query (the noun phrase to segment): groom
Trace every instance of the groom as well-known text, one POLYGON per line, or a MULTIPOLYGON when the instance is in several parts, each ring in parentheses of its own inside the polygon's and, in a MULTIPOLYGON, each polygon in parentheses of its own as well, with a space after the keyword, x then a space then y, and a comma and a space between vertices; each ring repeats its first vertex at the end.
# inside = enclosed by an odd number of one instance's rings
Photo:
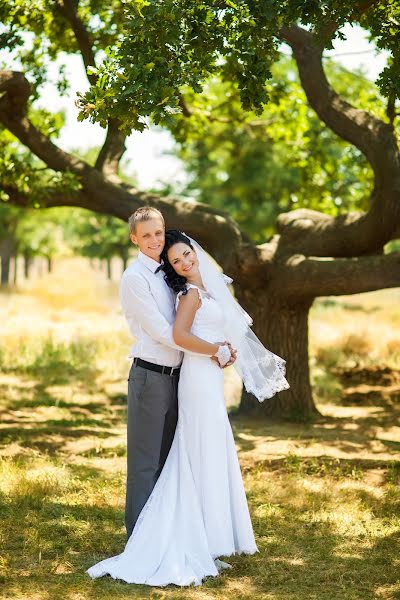
MULTIPOLYGON (((129 539, 139 515, 149 496, 160 474, 173 441, 178 416, 177 392, 181 361, 183 356, 182 350, 174 342, 172 333, 175 316, 175 302, 173 293, 164 280, 160 257, 165 243, 165 225, 163 215, 155 208, 146 206, 138 209, 129 218, 130 235, 132 242, 140 248, 137 258, 123 273, 120 288, 120 301, 130 329, 136 341, 130 355, 133 359, 128 381, 127 440, 127 473, 125 519, 126 530, 129 539)), ((234 353, 229 364, 234 363, 234 353)))

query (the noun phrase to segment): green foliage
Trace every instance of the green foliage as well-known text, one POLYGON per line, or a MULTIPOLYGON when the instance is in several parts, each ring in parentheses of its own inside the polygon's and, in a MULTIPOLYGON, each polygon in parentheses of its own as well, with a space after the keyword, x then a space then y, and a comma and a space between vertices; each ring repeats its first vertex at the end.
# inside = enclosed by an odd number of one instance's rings
POLYGON ((385 247, 385 253, 398 252, 400 252, 400 240, 391 240, 385 247))
MULTIPOLYGON (((308 105, 293 61, 282 55, 281 60, 272 67, 273 78, 266 88, 271 101, 260 115, 242 109, 236 85, 213 78, 208 81, 201 95, 185 89, 185 97, 192 112, 191 117, 177 116, 170 130, 179 144, 179 156, 183 159, 192 178, 185 193, 196 196, 199 200, 228 211, 255 241, 260 242, 273 232, 277 215, 292 208, 305 207, 334 215, 353 210, 367 209, 367 193, 372 184, 372 172, 364 156, 355 148, 334 135, 318 118, 308 105)), ((384 104, 377 91, 361 74, 352 74, 328 61, 326 66, 330 79, 348 99, 380 116, 384 111, 384 104)))
POLYGON ((58 214, 54 211, 44 211, 36 209, 32 209, 27 211, 20 210, 20 216, 16 231, 17 248, 18 252, 27 256, 41 256, 49 258, 59 256, 65 253, 65 246, 63 230, 63 221, 62 212, 58 214))
MULTIPOLYGON (((119 117, 125 131, 142 130, 146 127, 146 118, 150 117, 154 122, 169 126, 182 110, 181 94, 183 85, 196 94, 202 92, 209 77, 216 76, 237 86, 242 108, 260 113, 270 98, 266 84, 271 77, 271 69, 278 56, 278 42, 277 33, 282 26, 299 22, 314 31, 326 47, 332 47, 331 40, 325 34, 328 22, 334 22, 338 28, 362 15, 362 9, 358 2, 340 2, 336 0, 327 0, 323 2, 301 2, 296 0, 257 2, 242 0, 219 2, 191 0, 155 0, 151 2, 132 0, 124 0, 123 38, 107 50, 107 56, 102 65, 94 71, 97 77, 96 83, 81 99, 82 109, 80 119, 88 118, 105 126, 109 116, 119 117)), ((362 21, 381 47, 389 51, 398 65, 398 3, 392 0, 386 8, 379 2, 377 9, 362 21)), ((380 80, 383 95, 396 94, 399 98, 397 66, 384 71, 380 80)))
POLYGON ((37 256, 51 258, 68 254, 68 241, 65 235, 64 227, 70 216, 70 209, 61 208, 46 210, 32 208, 28 209, 19 208, 7 203, 0 203, 0 240, 12 235, 14 242, 15 252, 31 258, 37 256))
POLYGON ((134 129, 143 130, 145 126, 144 118, 150 115, 155 123, 170 124, 173 115, 180 112, 180 87, 187 84, 194 92, 201 92, 205 81, 209 75, 218 72, 222 77, 237 82, 243 108, 260 111, 267 100, 265 82, 270 76, 270 66, 276 56, 274 34, 274 3, 269 1, 251 10, 249 4, 241 1, 224 3, 223 7, 210 1, 197 1, 159 0, 152 2, 126 2, 124 36, 118 47, 108 51, 108 60, 95 72, 98 77, 96 85, 84 96, 85 109, 82 113, 82 118, 89 115, 92 120, 98 120, 104 127, 109 116, 118 116, 123 123, 126 130, 134 129))
MULTIPOLYGON (((208 0, 109 0, 81 0, 73 6, 87 34, 97 64, 89 67, 90 78, 96 82, 82 98, 81 119, 88 118, 105 126, 110 116, 118 117, 125 131, 142 130, 149 119, 170 129, 180 145, 180 155, 186 161, 192 180, 185 192, 230 213, 256 242, 273 233, 273 225, 279 212, 303 206, 334 214, 367 207, 365 190, 371 187, 372 173, 364 158, 357 150, 338 139, 323 125, 308 106, 293 64, 281 58, 278 31, 284 25, 299 23, 314 31, 326 47, 332 46, 326 35, 327 25, 334 21, 339 30, 345 23, 360 21, 379 47, 390 52, 393 61, 380 77, 381 92, 392 100, 398 95, 399 35, 399 4, 395 0, 374 3, 363 14, 364 6, 355 1, 325 0, 321 2, 293 0, 257 2, 246 0, 215 2, 208 0)), ((52 0, 0 0, 1 41, 11 61, 17 61, 33 85, 33 100, 39 97, 44 83, 49 83, 49 65, 56 60, 59 64, 65 54, 78 54, 80 47, 63 3, 52 0)), ((70 173, 55 173, 34 156, 7 131, 0 131, 0 177, 5 188, 9 185, 28 195, 32 207, 44 207, 49 194, 79 189, 80 181, 70 173)), ((124 226, 104 217, 79 217, 73 244, 87 255, 109 256, 115 253, 125 256, 129 245, 124 226)), ((335 88, 353 103, 386 119, 384 102, 374 87, 357 74, 353 76, 325 60, 326 71, 335 88)), ((63 115, 36 108, 34 103, 29 106, 29 118, 45 134, 56 138, 63 125, 63 115)), ((62 65, 53 83, 62 94, 68 91, 68 82, 62 65)), ((93 165, 96 157, 93 149, 84 159, 93 165)), ((3 223, 13 215, 4 208, 0 219, 3 223)), ((8 203, 7 191, 2 191, 0 201, 8 203)))
MULTIPOLYGON (((31 257, 37 256, 54 257, 67 254, 72 251, 86 256, 104 258, 119 256, 125 261, 131 244, 126 224, 114 217, 99 215, 83 209, 57 208, 46 210, 40 207, 45 206, 48 195, 79 189, 80 184, 75 176, 68 172, 56 172, 49 169, 22 145, 7 130, 1 130, 0 135, 0 175, 4 188, 10 186, 27 195, 30 202, 28 209, 18 207, 11 205, 6 191, 0 192, 0 240, 10 235, 14 236, 16 251, 31 257)), ((47 135, 57 135, 63 123, 60 113, 52 114, 44 110, 32 111, 32 118, 47 135)), ((75 152, 90 164, 94 164, 99 148, 89 148, 84 153, 75 152)), ((128 172, 120 173, 126 181, 132 181, 128 172)))
MULTIPOLYGON (((52 194, 79 189, 80 184, 76 176, 69 172, 57 172, 51 169, 18 141, 16 137, 7 130, 0 126, 0 178, 3 188, 0 192, 0 203, 10 201, 6 190, 8 186, 26 195, 31 207, 39 207, 46 205, 46 198, 52 194)), ((44 109, 35 109, 31 107, 29 111, 29 118, 40 131, 51 138, 56 138, 64 124, 64 115, 60 113, 52 113, 44 109)))
POLYGON ((6 204, 0 205, 0 240, 12 234, 15 240, 16 253, 32 257, 36 256, 49 257, 65 256, 72 253, 93 258, 94 257, 105 259, 118 255, 125 263, 132 245, 129 238, 128 226, 119 219, 105 215, 100 215, 84 209, 71 208, 35 209, 25 210, 6 204))
POLYGON ((81 209, 74 209, 64 227, 66 238, 73 248, 76 253, 83 256, 107 259, 113 256, 119 256, 123 261, 127 260, 129 251, 132 245, 129 236, 129 232, 127 224, 116 218, 106 215, 102 215, 81 209))
POLYGON ((21 213, 20 209, 11 205, 4 204, 0 202, 0 241, 15 233, 18 221, 20 217, 21 213))
POLYGON ((378 80, 378 84, 384 96, 394 99, 400 97, 400 5, 398 0, 387 0, 384 2, 378 2, 372 3, 371 9, 366 13, 361 22, 371 33, 371 37, 379 48, 389 51, 391 58, 389 64, 380 75, 378 80))
MULTIPOLYGON (((0 0, 0 21, 3 27, 0 37, 1 47, 9 50, 11 59, 15 59, 20 62, 33 85, 35 97, 39 95, 41 86, 48 80, 48 69, 50 62, 62 57, 62 53, 75 54, 80 52, 79 44, 68 20, 61 2, 54 0, 0 0)), ((117 0, 106 2, 102 0, 82 0, 78 3, 73 3, 77 11, 77 15, 83 24, 92 40, 94 53, 116 42, 118 30, 115 24, 121 20, 122 3, 117 0)), ((60 92, 66 93, 68 89, 68 82, 65 77, 65 72, 61 68, 56 83, 60 92)))

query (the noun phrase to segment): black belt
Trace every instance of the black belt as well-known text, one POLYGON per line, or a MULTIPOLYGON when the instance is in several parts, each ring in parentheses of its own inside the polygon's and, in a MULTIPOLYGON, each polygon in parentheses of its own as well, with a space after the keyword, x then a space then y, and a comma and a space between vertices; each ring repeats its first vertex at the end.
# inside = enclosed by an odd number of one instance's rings
POLYGON ((180 367, 172 367, 164 366, 156 364, 143 360, 139 358, 134 358, 133 364, 149 370, 172 376, 178 376, 180 373, 180 367))

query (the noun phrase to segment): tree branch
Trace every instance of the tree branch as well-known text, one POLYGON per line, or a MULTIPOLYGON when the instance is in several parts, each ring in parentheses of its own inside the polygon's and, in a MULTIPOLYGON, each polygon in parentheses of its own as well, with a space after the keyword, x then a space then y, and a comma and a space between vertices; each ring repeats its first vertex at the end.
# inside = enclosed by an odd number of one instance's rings
POLYGON ((392 238, 394 230, 400 225, 400 158, 396 140, 391 124, 387 124, 365 111, 355 108, 342 98, 330 87, 324 72, 322 62, 322 45, 317 42, 314 35, 298 26, 293 26, 281 28, 280 37, 291 45, 298 67, 301 81, 309 102, 322 121, 340 137, 359 148, 370 162, 375 174, 375 186, 371 198, 371 207, 368 213, 355 213, 330 219, 319 217, 312 210, 314 222, 319 221, 316 229, 303 223, 303 215, 295 211, 279 217, 279 227, 282 234, 288 234, 300 242, 299 249, 301 253, 325 256, 349 256, 379 251, 388 240, 392 238))
POLYGON ((95 168, 103 172, 105 176, 118 182, 119 180, 118 175, 119 163, 126 149, 125 144, 126 137, 118 128, 118 120, 114 119, 109 120, 106 138, 103 146, 100 151, 95 164, 95 168))
MULTIPOLYGON (((97 76, 88 72, 88 68, 96 66, 95 54, 93 48, 94 44, 91 36, 84 24, 77 14, 77 8, 78 2, 71 0, 62 0, 62 4, 58 4, 58 9, 70 24, 76 39, 77 44, 83 59, 86 74, 90 84, 95 85, 97 80, 97 76)), ((119 131, 118 126, 118 122, 115 118, 109 121, 106 137, 104 144, 99 153, 96 163, 96 168, 103 171, 105 175, 118 180, 117 176, 120 160, 125 151, 125 142, 126 136, 119 131)))
POLYGON ((394 126, 394 122, 397 115, 396 112, 396 108, 395 104, 396 100, 396 97, 392 92, 387 99, 387 103, 386 114, 390 123, 393 128, 394 126))
POLYGON ((397 151, 397 145, 390 126, 366 111, 355 108, 336 93, 330 86, 323 69, 322 60, 323 47, 312 33, 296 25, 288 27, 282 27, 279 36, 291 46, 298 68, 301 81, 309 102, 320 118, 324 122, 339 136, 357 147, 367 157, 375 172, 379 173, 387 164, 386 160, 382 153, 382 145, 386 151, 388 135, 393 146, 397 151))
POLYGON ((182 113, 184 117, 188 117, 187 118, 192 116, 193 112, 189 107, 185 101, 182 95, 180 95, 179 98, 179 105, 182 110, 182 113))
POLYGON ((31 87, 21 72, 0 71, 0 121, 8 129, 25 145, 50 168, 56 171, 71 171, 79 177, 90 178, 98 185, 107 187, 106 176, 109 176, 118 169, 118 163, 123 151, 121 147, 122 137, 114 122, 111 131, 107 136, 105 147, 100 153, 102 160, 98 164, 103 168, 104 174, 77 157, 62 150, 32 124, 26 116, 26 109, 31 87))
POLYGON ((93 49, 93 41, 83 22, 79 17, 76 10, 78 3, 73 0, 62 0, 61 3, 57 3, 58 9, 63 16, 68 20, 74 33, 84 63, 86 74, 90 83, 93 85, 96 83, 96 76, 87 72, 88 67, 96 67, 95 56, 93 49))
MULTIPOLYGON (((81 207, 88 203, 88 199, 83 191, 79 190, 77 191, 72 191, 54 192, 50 194, 44 193, 41 208, 47 208, 63 206, 72 206, 81 207)), ((0 191, 7 194, 10 202, 14 205, 23 208, 32 208, 32 196, 8 185, 0 185, 0 191)))
POLYGON ((64 171, 69 170, 78 175, 83 174, 86 170, 91 168, 87 163, 60 149, 46 136, 37 129, 26 117, 27 102, 30 94, 30 86, 23 74, 15 71, 0 71, 0 122, 49 167, 57 171, 64 171))
MULTIPOLYGON (((242 263, 250 263, 254 262, 255 247, 242 233, 231 217, 206 205, 191 201, 178 200, 140 191, 134 188, 124 187, 110 183, 104 179, 102 183, 86 179, 82 180, 83 189, 78 191, 55 192, 43 197, 43 207, 78 206, 97 212, 115 216, 127 222, 130 215, 139 207, 145 205, 150 205, 160 210, 164 216, 167 228, 179 228, 199 241, 227 271, 235 277, 240 274, 242 263)), ((32 207, 32 196, 28 193, 24 193, 13 187, 0 184, 0 190, 8 194, 10 203, 22 207, 32 207)), ((93 169, 94 173, 98 175, 97 171, 93 169)))
POLYGON ((307 298, 314 298, 320 296, 343 295, 359 293, 400 286, 400 253, 392 253, 386 255, 357 257, 357 258, 340 259, 313 257, 305 257, 301 255, 294 255, 289 258, 283 268, 280 268, 276 283, 285 290, 285 297, 293 296, 300 301, 301 297, 307 298))

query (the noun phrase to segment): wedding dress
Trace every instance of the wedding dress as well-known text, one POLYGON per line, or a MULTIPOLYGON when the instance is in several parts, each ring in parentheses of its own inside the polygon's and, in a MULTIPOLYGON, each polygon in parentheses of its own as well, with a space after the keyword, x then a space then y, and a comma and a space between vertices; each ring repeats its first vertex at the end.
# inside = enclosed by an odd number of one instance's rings
MULTIPOLYGON (((223 384, 223 370, 207 356, 193 355, 185 353, 181 369, 178 391, 179 416, 175 435, 169 454, 159 478, 138 519, 124 550, 120 555, 106 559, 87 570, 92 579, 106 575, 132 583, 162 586, 173 584, 184 586, 192 584, 200 585, 205 576, 217 576, 220 564, 217 557, 240 553, 253 554, 257 551, 233 436, 224 401, 223 384)), ((195 316, 191 332, 209 342, 223 341, 223 307, 213 298, 196 286, 186 285, 198 290, 201 304, 195 316)))

